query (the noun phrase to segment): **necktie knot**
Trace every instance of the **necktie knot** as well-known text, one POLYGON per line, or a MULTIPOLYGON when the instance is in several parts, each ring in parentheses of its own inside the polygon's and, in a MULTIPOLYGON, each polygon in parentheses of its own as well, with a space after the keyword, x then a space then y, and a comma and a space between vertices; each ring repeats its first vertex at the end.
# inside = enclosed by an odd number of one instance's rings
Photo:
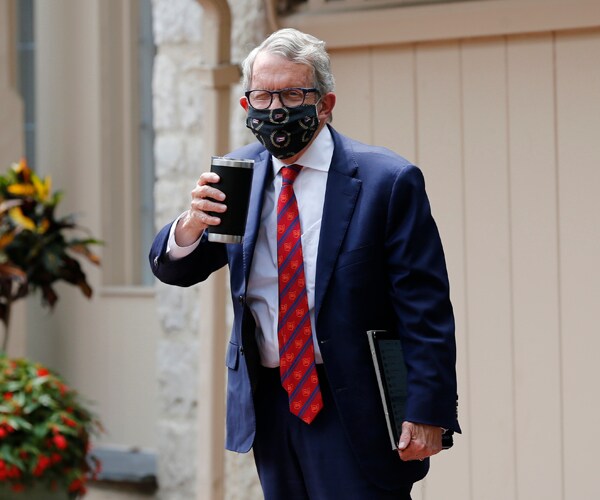
POLYGON ((294 164, 295 165, 285 166, 281 169, 283 182, 285 184, 293 184, 303 166, 294 164))

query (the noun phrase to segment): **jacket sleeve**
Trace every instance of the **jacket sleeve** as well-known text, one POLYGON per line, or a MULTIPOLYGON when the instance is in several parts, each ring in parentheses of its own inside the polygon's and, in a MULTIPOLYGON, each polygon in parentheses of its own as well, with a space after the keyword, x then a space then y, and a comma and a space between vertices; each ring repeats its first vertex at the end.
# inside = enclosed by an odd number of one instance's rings
POLYGON ((188 287, 205 280, 215 271, 227 264, 227 258, 226 245, 221 243, 212 243, 208 241, 206 231, 202 237, 199 245, 192 253, 182 259, 170 260, 166 252, 171 224, 166 225, 157 235, 152 245, 149 256, 150 266, 155 276, 164 283, 177 286, 188 287))
POLYGON ((408 395, 405 419, 416 423, 435 425, 460 432, 456 414, 457 400, 455 327, 453 311, 449 295, 449 286, 444 254, 438 230, 431 213, 423 176, 416 166, 407 166, 400 171, 393 184, 388 212, 386 242, 393 308, 397 317, 404 349, 408 380, 408 395))

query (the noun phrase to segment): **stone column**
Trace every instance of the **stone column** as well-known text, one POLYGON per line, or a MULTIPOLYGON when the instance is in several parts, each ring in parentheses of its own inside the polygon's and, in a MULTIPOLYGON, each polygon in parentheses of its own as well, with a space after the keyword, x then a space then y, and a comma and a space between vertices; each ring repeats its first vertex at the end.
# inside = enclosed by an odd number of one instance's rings
MULTIPOLYGON (((224 8, 222 0, 153 0, 153 18, 155 42, 157 47, 153 79, 156 175, 155 198, 157 228, 170 222, 188 207, 191 192, 200 173, 208 169, 211 155, 227 153, 228 143, 236 147, 255 139, 243 128, 243 112, 237 103, 241 90, 238 84, 231 93, 226 88, 239 78, 237 68, 230 63, 228 52, 234 54, 234 63, 239 63, 249 50, 264 37, 264 17, 261 0, 236 0, 233 15, 232 49, 227 49, 220 24, 213 22, 216 14, 211 8, 224 8), (224 96, 231 100, 232 106, 222 100, 224 96), (209 5, 204 12, 200 3, 209 5)), ((226 286, 226 270, 204 283, 186 290, 157 284, 157 306, 164 333, 157 352, 160 406, 158 430, 160 497, 165 500, 236 498, 261 498, 251 455, 224 454, 224 351, 231 323, 226 286)))
MULTIPOLYGON (((190 193, 203 166, 202 122, 203 116, 198 80, 201 63, 202 13, 200 6, 194 0, 153 0, 153 19, 154 35, 157 51, 154 65, 153 94, 156 180, 155 191, 156 223, 158 228, 171 221, 187 208, 190 193)), ((198 336, 200 288, 183 289, 157 284, 157 306, 164 333, 158 347, 159 412, 158 433, 158 474, 161 499, 166 500, 185 500, 195 498, 197 394, 199 346, 198 336)))

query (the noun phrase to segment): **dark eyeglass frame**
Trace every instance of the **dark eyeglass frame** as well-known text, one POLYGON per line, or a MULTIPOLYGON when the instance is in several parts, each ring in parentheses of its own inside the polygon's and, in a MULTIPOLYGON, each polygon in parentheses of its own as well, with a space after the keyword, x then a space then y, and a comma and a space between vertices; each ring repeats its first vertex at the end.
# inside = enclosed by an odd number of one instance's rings
POLYGON ((312 93, 319 93, 317 88, 290 87, 274 91, 267 90, 263 89, 253 89, 245 92, 248 103, 252 108, 260 110, 269 109, 273 101, 274 95, 278 95, 281 104, 287 107, 291 108, 298 107, 304 105, 306 98, 307 94, 312 93), (282 98, 282 93, 288 91, 295 91, 301 91, 303 95, 302 102, 293 106, 286 105, 285 98, 282 98), (252 105, 252 101, 251 94, 254 92, 264 92, 269 94, 270 98, 269 102, 266 106, 262 107, 257 107, 252 105))

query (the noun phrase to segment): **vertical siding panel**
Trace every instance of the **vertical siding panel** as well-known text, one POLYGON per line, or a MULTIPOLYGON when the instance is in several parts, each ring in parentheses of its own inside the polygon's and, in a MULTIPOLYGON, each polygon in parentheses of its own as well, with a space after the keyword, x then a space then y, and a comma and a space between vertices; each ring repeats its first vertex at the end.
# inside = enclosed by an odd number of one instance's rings
POLYGON ((465 179, 467 282, 468 293, 467 297, 469 368, 470 428, 466 430, 472 434, 472 494, 474 499, 501 500, 515 499, 513 393, 510 276, 510 259, 507 154, 506 55, 504 39, 487 39, 482 41, 470 41, 463 44, 464 161, 465 179))
MULTIPOLYGON (((379 48, 373 49, 371 62, 372 124, 371 135, 373 144, 386 147, 405 157, 411 161, 416 161, 415 113, 414 63, 414 46, 410 46, 379 48)), ((424 500, 423 483, 419 483, 414 486, 411 495, 414 500, 424 500)))
POLYGON ((461 424, 466 431, 464 435, 455 437, 455 446, 451 451, 441 453, 432 459, 432 468, 425 481, 426 500, 447 499, 468 500, 470 496, 469 444, 470 436, 468 415, 466 411, 468 399, 467 339, 465 311, 464 232, 462 152, 460 48, 458 42, 419 45, 416 52, 418 128, 418 152, 419 164, 424 173, 432 209, 444 244, 456 321, 457 353, 457 371, 460 401, 459 411, 461 424), (448 484, 454 485, 449 492, 448 484))
POLYGON ((598 358, 600 351, 600 330, 598 318, 600 306, 600 50, 600 31, 557 34, 556 46, 559 189, 560 279, 562 356, 563 366, 565 499, 600 498, 600 483, 597 477, 597 427, 600 420, 600 404, 598 400, 598 358))
POLYGON ((359 141, 370 143, 372 136, 372 104, 373 100, 371 66, 371 51, 366 49, 334 51, 330 54, 333 73, 336 78, 336 89, 337 101, 333 113, 333 121, 332 125, 343 124, 339 131, 359 141))
POLYGON ((553 39, 551 34, 532 37, 515 37, 508 42, 509 140, 512 245, 515 376, 517 489, 519 499, 542 498, 546 500, 560 499, 562 495, 562 478, 560 366, 560 347, 558 301, 558 254, 556 178, 553 39))
POLYGON ((411 492, 411 499, 414 500, 425 500, 425 481, 420 481, 415 484, 411 492))
POLYGON ((372 70, 373 84, 372 88, 373 124, 373 144, 386 147, 405 157, 411 161, 416 162, 415 113, 414 57, 414 45, 398 47, 377 49, 373 51, 372 70))

